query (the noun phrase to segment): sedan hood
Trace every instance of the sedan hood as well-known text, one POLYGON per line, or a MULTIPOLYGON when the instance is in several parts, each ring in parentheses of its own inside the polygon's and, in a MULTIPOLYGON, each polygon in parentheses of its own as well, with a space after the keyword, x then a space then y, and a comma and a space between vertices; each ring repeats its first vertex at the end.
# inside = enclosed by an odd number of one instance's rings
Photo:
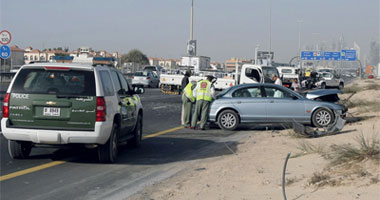
POLYGON ((316 100, 320 100, 330 102, 336 102, 340 100, 338 96, 338 94, 342 94, 343 92, 344 91, 333 89, 321 89, 312 91, 306 93, 306 98, 309 99, 316 100))

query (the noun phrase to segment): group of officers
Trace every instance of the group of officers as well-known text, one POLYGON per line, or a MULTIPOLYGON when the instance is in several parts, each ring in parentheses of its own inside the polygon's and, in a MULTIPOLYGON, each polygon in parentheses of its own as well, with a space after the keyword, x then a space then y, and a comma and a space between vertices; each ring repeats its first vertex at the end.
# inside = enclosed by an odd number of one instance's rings
POLYGON ((212 81, 215 78, 212 76, 207 76, 206 80, 197 81, 199 82, 193 81, 189 81, 189 77, 191 76, 191 70, 187 70, 181 84, 183 89, 182 94, 182 112, 181 121, 182 125, 186 128, 195 129, 199 118, 200 118, 200 122, 199 127, 200 130, 205 130, 205 126, 207 121, 208 113, 210 105, 213 99, 215 99, 215 90, 212 81), (194 103, 195 105, 194 113, 192 113, 194 103))

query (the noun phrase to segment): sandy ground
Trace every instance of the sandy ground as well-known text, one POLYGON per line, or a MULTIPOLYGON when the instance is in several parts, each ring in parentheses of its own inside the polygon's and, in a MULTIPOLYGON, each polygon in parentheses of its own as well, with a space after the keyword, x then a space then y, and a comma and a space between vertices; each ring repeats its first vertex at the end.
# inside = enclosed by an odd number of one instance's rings
MULTIPOLYGON (((355 139, 361 135, 368 139, 375 137, 380 140, 380 109, 374 111, 373 106, 354 107, 348 111, 353 115, 349 117, 351 122, 346 124, 343 130, 338 134, 316 138, 302 138, 295 136, 293 130, 257 131, 246 131, 246 139, 238 146, 238 150, 233 154, 215 158, 203 159, 193 163, 171 178, 147 187, 128 199, 133 200, 147 199, 164 200, 224 199, 228 200, 241 199, 256 199, 260 200, 273 199, 283 199, 282 186, 282 173, 284 162, 288 152, 291 152, 291 157, 288 162, 286 177, 287 182, 286 187, 287 199, 309 199, 313 200, 328 199, 348 200, 353 199, 380 200, 380 162, 368 159, 337 165, 331 165, 331 161, 328 157, 332 147, 344 144, 358 145, 355 139), (314 150, 306 150, 304 146, 308 147, 312 146, 314 150)), ((352 97, 351 101, 365 100, 371 102, 376 101, 380 107, 380 89, 359 92, 352 97)), ((355 81, 354 85, 360 88, 365 88, 376 81, 355 81)), ((341 98, 347 98, 350 94, 343 94, 341 98)), ((379 79, 375 83, 380 84, 379 79)))

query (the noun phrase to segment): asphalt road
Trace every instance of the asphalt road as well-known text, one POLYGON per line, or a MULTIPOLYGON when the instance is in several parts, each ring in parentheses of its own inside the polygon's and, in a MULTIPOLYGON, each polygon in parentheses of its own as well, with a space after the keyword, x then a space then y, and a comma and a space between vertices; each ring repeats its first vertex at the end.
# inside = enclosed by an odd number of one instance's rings
MULTIPOLYGON (((33 148, 30 159, 20 160, 14 160, 9 157, 6 140, 0 134, 0 176, 6 175, 57 161, 63 161, 63 163, 55 166, 18 176, 0 182, 0 200, 19 200, 34 199, 38 200, 65 199, 122 199, 139 190, 146 185, 170 176, 182 168, 189 162, 205 158, 219 156, 232 153, 241 137, 244 137, 244 131, 234 132, 224 132, 218 129, 214 129, 203 131, 197 131, 186 129, 180 129, 173 132, 143 140, 142 147, 138 149, 122 147, 118 162, 114 164, 100 164, 96 162, 96 155, 94 150, 90 150, 70 148, 65 149, 49 148, 33 148)), ((180 126, 181 97, 177 95, 162 94, 159 89, 146 89, 145 93, 140 95, 144 108, 143 131, 145 136, 180 126)), ((350 78, 345 80, 347 84, 352 81, 350 78)))
MULTIPOLYGON (((187 163, 204 158, 219 156, 233 153, 242 134, 235 134, 235 132, 224 132, 218 129, 214 129, 203 131, 198 131, 186 129, 179 130, 155 137, 144 139, 141 148, 137 149, 122 147, 118 162, 114 164, 100 164, 96 162, 96 155, 94 150, 88 150, 77 148, 60 149, 52 148, 43 148, 33 149, 29 159, 21 160, 12 160, 8 154, 6 140, 0 135, 1 163, 0 175, 2 176, 55 161, 63 161, 63 163, 55 166, 11 178, 0 182, 0 200, 19 200, 33 199, 37 200, 65 199, 122 199, 141 189, 146 185, 170 176, 183 168, 187 163)), ((180 96, 163 94, 157 89, 147 89, 145 94, 140 95, 144 108, 143 130, 144 136, 180 126, 180 116, 181 100, 180 96)))

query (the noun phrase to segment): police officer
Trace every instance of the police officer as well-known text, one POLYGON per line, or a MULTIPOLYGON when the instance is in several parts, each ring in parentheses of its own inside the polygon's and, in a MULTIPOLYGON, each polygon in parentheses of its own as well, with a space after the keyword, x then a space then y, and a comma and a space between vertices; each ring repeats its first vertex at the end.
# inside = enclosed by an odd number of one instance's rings
POLYGON ((187 84, 183 91, 182 99, 184 111, 184 124, 183 124, 185 128, 190 128, 191 124, 191 121, 192 107, 195 102, 195 98, 193 95, 193 90, 196 86, 197 82, 193 80, 187 84))
MULTIPOLYGON (((185 73, 185 74, 181 82, 182 94, 182 100, 184 97, 184 88, 188 85, 189 81, 189 77, 191 76, 191 71, 189 70, 188 69, 185 73)), ((181 125, 186 125, 184 124, 185 122, 185 118, 184 103, 182 104, 181 113, 181 125)))
POLYGON ((212 76, 207 76, 206 80, 199 81, 193 91, 193 95, 196 99, 195 111, 194 112, 191 123, 191 127, 189 128, 195 129, 199 116, 200 115, 201 115, 200 122, 200 129, 203 130, 205 129, 205 125, 207 121, 208 114, 210 103, 211 103, 213 98, 215 99, 215 90, 211 82, 212 81, 214 77, 212 76))

